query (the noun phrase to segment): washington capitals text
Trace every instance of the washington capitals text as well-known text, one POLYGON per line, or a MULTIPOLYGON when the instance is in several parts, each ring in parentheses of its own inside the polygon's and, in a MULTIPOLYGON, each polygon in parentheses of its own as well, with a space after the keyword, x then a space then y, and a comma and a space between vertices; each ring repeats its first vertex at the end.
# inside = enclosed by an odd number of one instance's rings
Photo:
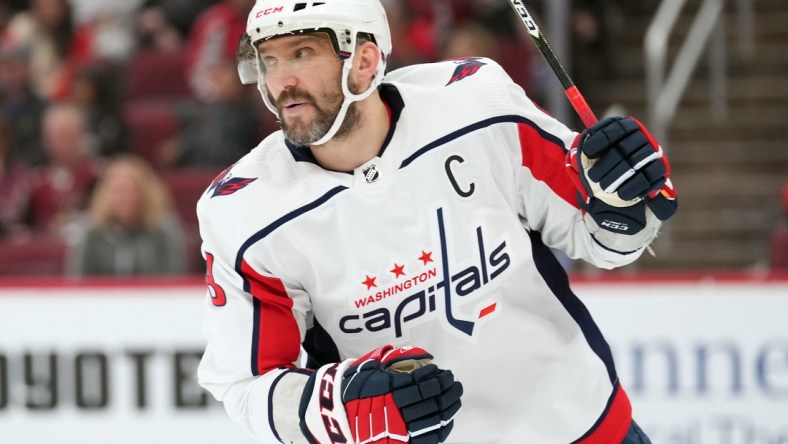
MULTIPOLYGON (((491 302, 476 315, 474 321, 460 319, 454 315, 453 306, 460 301, 455 297, 465 298, 474 294, 499 276, 511 265, 511 259, 507 251, 507 244, 504 240, 488 254, 481 225, 476 228, 478 254, 476 263, 456 272, 451 272, 448 257, 448 248, 443 217, 443 208, 437 210, 438 227, 440 233, 443 279, 426 288, 402 298, 394 308, 381 307, 356 314, 345 315, 339 319, 339 329, 347 334, 372 333, 379 333, 393 328, 395 338, 403 337, 405 324, 419 320, 428 320, 425 316, 437 312, 439 307, 443 307, 447 322, 454 328, 472 337, 476 321, 496 311, 497 303, 491 302), (437 297, 443 296, 443 304, 439 304, 437 297)), ((426 274, 429 278, 422 282, 426 283, 438 274, 433 271, 426 274)), ((357 308, 363 307, 367 304, 357 302, 357 308)))

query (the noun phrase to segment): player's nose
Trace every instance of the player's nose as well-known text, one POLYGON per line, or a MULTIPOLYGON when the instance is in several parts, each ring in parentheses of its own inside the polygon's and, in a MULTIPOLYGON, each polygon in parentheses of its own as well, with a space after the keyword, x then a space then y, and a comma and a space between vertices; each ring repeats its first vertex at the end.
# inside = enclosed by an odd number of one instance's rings
POLYGON ((298 84, 298 77, 292 72, 280 71, 276 73, 278 74, 266 76, 266 82, 269 90, 273 93, 276 98, 280 92, 295 88, 298 84))

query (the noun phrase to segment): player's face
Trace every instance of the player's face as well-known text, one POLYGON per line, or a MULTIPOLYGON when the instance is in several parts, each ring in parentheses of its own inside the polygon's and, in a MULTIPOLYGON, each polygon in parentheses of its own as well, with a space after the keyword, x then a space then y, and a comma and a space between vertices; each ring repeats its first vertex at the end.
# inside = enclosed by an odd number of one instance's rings
MULTIPOLYGON (((264 77, 270 100, 276 107, 285 136, 294 144, 304 146, 319 140, 331 127, 344 99, 341 87, 342 63, 335 53, 327 35, 317 33, 294 36, 284 36, 264 42, 258 47, 264 77)), ((357 120, 355 107, 352 107, 337 137, 357 120)))

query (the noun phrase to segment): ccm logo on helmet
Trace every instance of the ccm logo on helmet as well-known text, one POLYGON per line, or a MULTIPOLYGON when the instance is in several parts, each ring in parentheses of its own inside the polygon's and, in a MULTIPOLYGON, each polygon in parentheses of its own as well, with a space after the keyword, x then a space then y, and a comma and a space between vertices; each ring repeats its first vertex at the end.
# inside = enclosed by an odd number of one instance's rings
POLYGON ((283 12, 284 8, 284 6, 280 6, 278 7, 274 7, 259 11, 256 15, 256 18, 280 12, 283 12))

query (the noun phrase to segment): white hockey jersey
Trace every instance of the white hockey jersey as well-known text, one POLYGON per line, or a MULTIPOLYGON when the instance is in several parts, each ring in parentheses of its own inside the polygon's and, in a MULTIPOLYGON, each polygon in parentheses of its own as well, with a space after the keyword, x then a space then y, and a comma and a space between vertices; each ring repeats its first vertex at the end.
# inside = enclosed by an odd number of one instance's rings
POLYGON ((633 237, 602 231, 578 208, 575 190, 565 173, 564 157, 577 134, 539 109, 493 60, 467 59, 404 68, 388 74, 380 91, 391 112, 391 128, 378 156, 351 172, 332 172, 319 167, 308 149, 290 146, 277 131, 213 182, 197 205, 209 286, 204 323, 208 343, 199 371, 199 382, 224 404, 230 417, 263 442, 289 442, 299 435, 297 409, 308 371, 298 368, 302 341, 320 360, 356 358, 383 344, 417 345, 433 353, 437 366, 452 370, 464 386, 463 405, 448 443, 614 443, 626 433, 631 417, 629 401, 619 385, 609 348, 585 307, 570 290, 567 276, 549 248, 555 248, 605 269, 633 262, 655 235, 660 224, 649 212, 647 228, 633 237))

